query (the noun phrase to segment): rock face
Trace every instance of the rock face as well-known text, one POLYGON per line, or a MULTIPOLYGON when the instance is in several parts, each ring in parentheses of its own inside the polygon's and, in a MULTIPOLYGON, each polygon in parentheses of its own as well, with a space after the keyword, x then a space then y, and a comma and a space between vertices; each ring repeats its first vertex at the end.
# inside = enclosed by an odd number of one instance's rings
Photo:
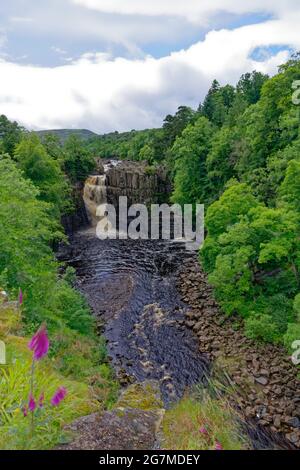
POLYGON ((163 406, 160 395, 158 384, 154 381, 144 382, 145 383, 131 385, 124 391, 114 409, 110 411, 106 411, 102 413, 97 413, 78 419, 65 429, 73 434, 73 439, 69 444, 61 446, 59 450, 150 450, 156 447, 160 427, 164 414, 163 406))
POLYGON ((170 191, 170 182, 164 169, 159 167, 154 170, 144 162, 134 162, 122 161, 117 165, 113 165, 106 171, 107 202, 117 206, 119 197, 122 196, 127 196, 128 200, 128 205, 140 203, 145 204, 165 202, 170 191))
POLYGON ((167 172, 161 167, 154 168, 150 167, 144 162, 121 161, 111 160, 99 160, 97 162, 96 174, 88 177, 85 183, 83 193, 83 197, 90 224, 95 227, 99 220, 97 213, 99 206, 107 204, 112 204, 117 211, 119 204, 119 198, 126 195, 128 207, 134 204, 142 204, 149 205, 152 203, 160 203, 166 201, 171 190, 170 183, 167 176, 167 172))

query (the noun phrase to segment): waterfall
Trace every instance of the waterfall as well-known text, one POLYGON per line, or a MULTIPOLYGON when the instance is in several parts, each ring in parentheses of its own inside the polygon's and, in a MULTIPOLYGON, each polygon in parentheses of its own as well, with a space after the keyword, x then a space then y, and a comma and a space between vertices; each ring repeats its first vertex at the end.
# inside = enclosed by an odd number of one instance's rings
POLYGON ((88 217, 90 222, 92 226, 97 226, 98 219, 96 215, 98 206, 107 203, 107 195, 106 178, 106 174, 100 175, 89 176, 85 182, 84 191, 83 197, 88 217))
POLYGON ((102 174, 96 175, 92 175, 88 177, 85 183, 83 195, 83 199, 90 224, 94 227, 98 225, 99 219, 97 215, 97 209, 99 206, 107 204, 107 173, 113 168, 119 165, 120 162, 117 160, 111 160, 105 161, 101 164, 101 170, 102 174))

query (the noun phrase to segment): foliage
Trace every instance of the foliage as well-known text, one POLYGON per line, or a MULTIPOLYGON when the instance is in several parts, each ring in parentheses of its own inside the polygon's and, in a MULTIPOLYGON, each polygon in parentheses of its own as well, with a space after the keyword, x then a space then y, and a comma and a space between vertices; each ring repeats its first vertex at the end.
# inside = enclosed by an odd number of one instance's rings
POLYGON ((237 92, 241 94, 244 98, 248 104, 254 104, 260 99, 262 86, 268 80, 268 76, 261 73, 261 72, 254 71, 251 73, 247 73, 243 75, 240 79, 237 85, 237 92))
POLYGON ((215 450, 217 443, 221 444, 222 449, 227 450, 241 450, 246 448, 247 443, 240 430, 237 421, 235 413, 228 403, 226 399, 218 400, 207 396, 201 401, 192 396, 186 396, 175 406, 166 412, 163 423, 163 444, 165 449, 180 450, 215 450))
POLYGON ((9 121, 6 116, 2 115, 0 117, 0 153, 7 153, 13 155, 16 145, 20 142, 24 129, 17 124, 19 123, 9 121))
MULTIPOLYGON (((94 320, 84 298, 73 288, 74 272, 70 269, 63 271, 55 259, 51 246, 65 238, 58 220, 63 212, 70 210, 69 199, 69 183, 63 172, 65 164, 70 162, 71 148, 67 147, 66 160, 64 151, 52 136, 44 136, 44 145, 34 133, 20 135, 9 149, 10 154, 0 154, 0 283, 15 299, 21 287, 23 294, 23 303, 17 309, 13 301, 0 305, 0 335, 5 341, 8 351, 8 365, 0 368, 0 394, 2 398, 0 414, 0 448, 5 449, 50 449, 64 439, 63 426, 78 417, 106 407, 113 406, 118 392, 118 386, 107 360, 104 340, 96 335, 94 320), (28 373, 31 361, 24 334, 32 334, 44 321, 54 339, 51 349, 51 357, 36 372, 34 379, 36 393, 46 392, 46 402, 63 383, 68 389, 67 399, 60 406, 59 413, 55 413, 53 407, 39 409, 35 412, 37 424, 33 435, 21 410, 26 403, 29 394, 28 373)), ((87 160, 79 158, 79 164, 71 168, 70 176, 79 178, 95 164, 89 155, 87 160)), ((1 149, 8 149, 3 143, 9 132, 7 128, 0 138, 1 149)))
POLYGON ((31 367, 32 355, 28 348, 28 338, 22 337, 22 326, 20 312, 14 303, 9 302, 0 306, 0 318, 6 318, 6 310, 14 320, 13 330, 11 322, 1 323, 0 337, 5 339, 7 350, 7 366, 0 366, 0 394, 2 398, 0 412, 0 449, 44 449, 51 448, 66 438, 63 426, 71 422, 76 418, 113 405, 117 397, 118 387, 110 367, 107 362, 106 352, 103 338, 98 339, 93 332, 88 336, 80 335, 67 328, 55 331, 51 340, 50 355, 41 361, 35 369, 35 394, 38 398, 44 391, 46 404, 62 384, 67 388, 68 394, 57 410, 52 407, 36 411, 36 428, 33 436, 31 436, 27 418, 23 416, 22 408, 26 405, 30 390, 30 384, 28 380, 31 367))
POLYGON ((289 321, 293 321, 292 301, 299 287, 299 251, 300 247, 297 233, 298 223, 294 212, 278 209, 268 208, 261 204, 253 197, 249 188, 244 184, 236 184, 227 189, 218 201, 211 205, 208 211, 206 220, 208 233, 201 255, 204 266, 209 272, 209 279, 215 289, 216 297, 227 314, 238 313, 245 317, 252 317, 246 321, 246 330, 249 336, 258 338, 262 335, 266 340, 274 341, 285 332, 289 321))
POLYGON ((221 88, 218 81, 214 80, 203 103, 199 108, 200 113, 208 119, 214 124, 220 127, 224 124, 228 116, 230 109, 234 103, 235 95, 235 89, 231 85, 227 85, 221 88))
POLYGON ((245 322, 245 330, 246 336, 250 338, 267 342, 277 342, 280 336, 278 330, 273 322, 272 316, 264 314, 265 315, 256 315, 247 319, 245 322))
POLYGON ((63 148, 64 155, 63 158, 63 168, 65 172, 68 176, 72 183, 80 182, 85 180, 88 175, 94 170, 95 166, 95 160, 92 152, 88 150, 88 149, 84 142, 76 135, 71 135, 66 141, 63 148))
POLYGON ((294 301, 293 305, 294 311, 297 317, 297 319, 299 322, 300 324, 300 294, 297 294, 294 300, 294 301))
POLYGON ((25 321, 35 329, 42 321, 47 320, 50 328, 59 327, 62 323, 81 332, 87 333, 91 331, 93 324, 88 308, 79 293, 74 290, 64 278, 59 278, 57 271, 58 266, 50 247, 50 242, 63 236, 59 226, 49 215, 49 204, 43 201, 38 200, 39 192, 30 181, 24 178, 21 172, 10 158, 2 157, 0 161, 0 221, 0 273, 5 273, 6 287, 10 290, 21 288, 26 293, 24 304, 25 321))
POLYGON ((206 161, 207 176, 209 184, 209 188, 208 193, 211 197, 212 201, 218 198, 224 190, 225 185, 229 180, 235 176, 234 167, 235 162, 234 149, 234 133, 230 127, 223 126, 214 136, 209 154, 208 155, 206 161))
POLYGON ((194 125, 189 124, 182 134, 182 136, 177 138, 171 151, 175 161, 174 166, 175 170, 174 187, 174 191, 172 195, 172 202, 183 204, 191 204, 195 202, 205 201, 206 187, 206 177, 207 173, 205 164, 206 158, 210 148, 210 144, 213 133, 213 127, 206 118, 200 117, 194 125))
POLYGON ((299 342, 300 340, 300 323, 290 323, 284 336, 284 344, 288 351, 291 353, 295 352, 295 348, 293 347, 293 343, 295 342, 299 342))
POLYGON ((168 114, 164 120, 163 127, 164 135, 163 133, 164 147, 168 148, 172 147, 177 137, 180 137, 185 128, 190 124, 193 124, 197 118, 197 114, 190 108, 186 106, 180 106, 174 116, 168 114))
POLYGON ((58 442, 62 435, 62 426, 70 422, 77 417, 95 411, 98 405, 93 399, 86 384, 64 378, 53 368, 51 361, 47 361, 36 370, 35 380, 37 395, 45 391, 45 398, 48 402, 62 382, 68 387, 69 392, 65 401, 58 412, 54 409, 47 410, 47 416, 41 410, 39 418, 39 424, 33 437, 31 438, 27 420, 23 417, 22 408, 24 404, 24 398, 29 397, 30 387, 28 380, 28 372, 31 366, 31 356, 27 347, 28 339, 17 337, 8 337, 6 341, 8 353, 8 365, 0 367, 0 393, 2 398, 0 418, 0 449, 41 449, 50 448, 58 442))
POLYGON ((15 149, 14 156, 17 162, 18 166, 22 171, 24 176, 32 181, 39 190, 38 198, 51 204, 51 209, 57 217, 63 213, 65 213, 69 206, 70 188, 62 172, 58 161, 49 156, 45 148, 40 141, 36 134, 33 133, 25 135, 15 149))

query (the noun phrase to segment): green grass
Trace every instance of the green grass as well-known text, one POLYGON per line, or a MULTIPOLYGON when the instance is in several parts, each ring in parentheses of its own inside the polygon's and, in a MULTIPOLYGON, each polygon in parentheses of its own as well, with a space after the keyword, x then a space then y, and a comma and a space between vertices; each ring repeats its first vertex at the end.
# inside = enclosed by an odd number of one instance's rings
POLYGON ((14 304, 0 306, 0 339, 6 343, 7 364, 0 367, 0 448, 16 450, 21 449, 49 449, 66 440, 63 428, 77 418, 113 406, 118 394, 118 384, 114 378, 112 370, 107 362, 104 340, 94 335, 88 337, 75 332, 67 328, 61 330, 50 336, 51 351, 48 356, 36 364, 35 373, 35 398, 39 397, 41 393, 45 392, 45 407, 37 411, 35 420, 36 424, 33 437, 30 431, 30 418, 23 416, 22 408, 27 403, 30 390, 30 375, 32 355, 28 348, 29 338, 22 336, 22 324, 19 312, 14 304), (50 405, 50 400, 56 390, 59 386, 64 386, 68 392, 66 398, 56 409, 50 405))
POLYGON ((176 405, 170 410, 166 412, 163 423, 163 449, 174 450, 214 450, 217 442, 221 444, 224 450, 242 450, 247 448, 247 442, 241 433, 238 425, 235 413, 226 400, 216 399, 206 394, 201 401, 195 396, 186 396, 176 405), (205 435, 200 432, 201 427, 205 427, 207 434, 205 435))

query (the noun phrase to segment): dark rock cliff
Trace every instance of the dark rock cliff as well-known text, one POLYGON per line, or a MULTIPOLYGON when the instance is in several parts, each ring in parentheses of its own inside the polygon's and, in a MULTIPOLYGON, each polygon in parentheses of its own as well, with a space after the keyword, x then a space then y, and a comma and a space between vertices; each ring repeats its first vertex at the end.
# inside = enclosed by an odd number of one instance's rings
POLYGON ((146 204, 166 202, 171 189, 170 181, 166 171, 163 167, 150 167, 144 162, 121 161, 117 166, 111 166, 106 172, 107 202, 117 206, 119 197, 122 196, 127 196, 128 200, 128 205, 139 203, 146 204))

